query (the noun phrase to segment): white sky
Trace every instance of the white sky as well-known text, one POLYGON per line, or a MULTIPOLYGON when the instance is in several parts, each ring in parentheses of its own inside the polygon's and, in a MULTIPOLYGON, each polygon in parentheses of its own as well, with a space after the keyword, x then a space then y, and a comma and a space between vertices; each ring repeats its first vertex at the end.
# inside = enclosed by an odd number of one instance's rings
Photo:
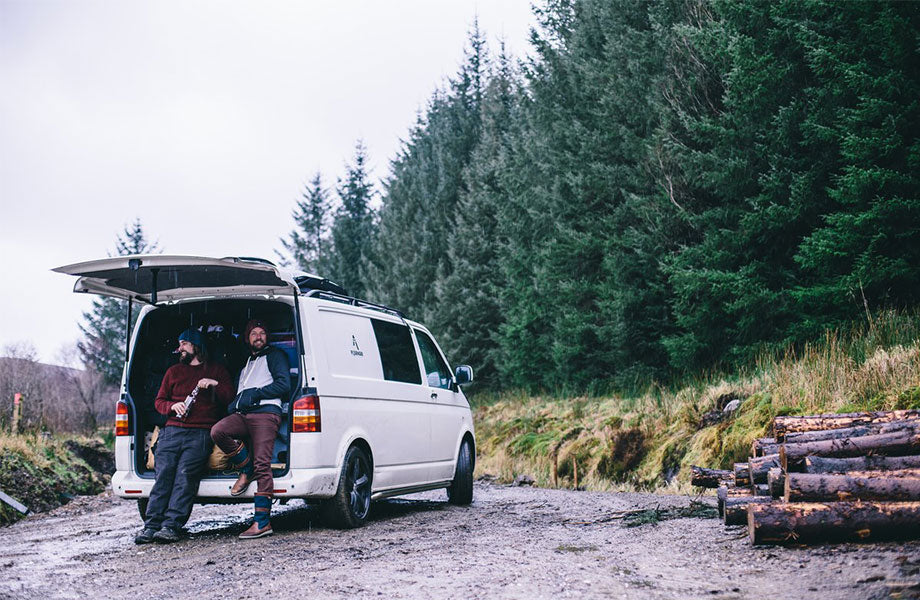
POLYGON ((291 211, 305 184, 318 169, 329 186, 342 174, 359 138, 365 141, 375 180, 384 178, 402 140, 433 91, 458 70, 469 29, 476 16, 493 50, 502 37, 514 56, 526 54, 528 30, 533 23, 529 0, 436 1, 432 0, 338 1, 86 1, 0 0, 0 348, 19 342, 33 342, 43 361, 54 362, 61 347, 80 338, 78 324, 91 299, 72 294, 73 278, 49 272, 53 267, 105 256, 114 249, 115 236, 139 216, 148 234, 167 254, 259 256, 274 260, 279 239, 292 229, 291 211))

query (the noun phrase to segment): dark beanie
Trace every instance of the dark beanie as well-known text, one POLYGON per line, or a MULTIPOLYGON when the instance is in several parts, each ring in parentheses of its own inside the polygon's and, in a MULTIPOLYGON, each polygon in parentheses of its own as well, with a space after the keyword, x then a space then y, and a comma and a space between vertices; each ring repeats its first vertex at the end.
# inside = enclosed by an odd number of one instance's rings
POLYGON ((179 336, 178 341, 187 341, 199 348, 203 348, 203 339, 201 334, 197 329, 189 328, 182 332, 179 336))
POLYGON ((244 339, 248 344, 249 337, 252 330, 256 328, 260 328, 264 330, 267 335, 268 330, 264 322, 260 319, 252 319, 247 322, 245 327, 244 334, 244 339))

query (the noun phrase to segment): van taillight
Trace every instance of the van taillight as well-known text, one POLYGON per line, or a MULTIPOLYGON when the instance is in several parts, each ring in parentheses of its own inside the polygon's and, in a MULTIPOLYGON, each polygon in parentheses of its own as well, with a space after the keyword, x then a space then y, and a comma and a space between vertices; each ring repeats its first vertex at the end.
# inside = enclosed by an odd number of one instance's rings
POLYGON ((129 411, 127 403, 121 399, 116 402, 115 429, 115 436, 124 436, 129 435, 129 411))
POLYGON ((293 425, 292 432, 321 432, 321 427, 320 406, 319 397, 315 395, 311 395, 298 398, 293 405, 293 425))

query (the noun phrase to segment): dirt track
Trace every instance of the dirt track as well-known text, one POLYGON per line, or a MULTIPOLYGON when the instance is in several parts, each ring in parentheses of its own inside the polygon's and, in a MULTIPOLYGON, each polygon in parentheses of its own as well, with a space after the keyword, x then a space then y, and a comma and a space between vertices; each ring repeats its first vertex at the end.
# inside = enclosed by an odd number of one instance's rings
POLYGON ((249 509, 244 506, 196 506, 189 523, 190 538, 172 545, 134 546, 133 536, 141 524, 134 503, 103 495, 81 498, 51 513, 32 517, 0 530, 0 598, 261 598, 326 597, 389 598, 692 598, 851 599, 920 597, 920 542, 826 546, 814 548, 752 548, 741 528, 725 531, 717 519, 681 518, 626 528, 621 511, 643 508, 688 506, 689 498, 646 494, 613 494, 508 487, 477 483, 472 507, 448 506, 442 491, 374 504, 372 519, 363 529, 344 531, 328 529, 318 522, 317 512, 298 501, 276 509, 273 537, 243 542, 235 537, 247 524, 249 509))

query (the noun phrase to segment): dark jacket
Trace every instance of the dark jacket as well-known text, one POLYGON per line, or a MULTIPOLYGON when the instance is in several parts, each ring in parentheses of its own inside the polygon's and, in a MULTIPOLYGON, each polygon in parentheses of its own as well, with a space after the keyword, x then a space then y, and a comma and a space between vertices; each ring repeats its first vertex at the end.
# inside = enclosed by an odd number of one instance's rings
POLYGON ((259 373, 263 373, 262 368, 267 365, 267 370, 270 374, 271 382, 258 386, 251 386, 246 380, 241 380, 238 384, 238 394, 228 407, 228 413, 240 412, 244 414, 257 413, 271 413, 282 414, 282 410, 280 405, 288 401, 291 393, 290 380, 290 365, 285 352, 272 346, 266 346, 263 350, 249 358, 240 375, 244 378, 248 368, 254 368, 259 373), (261 360, 265 360, 265 365, 259 364, 261 360))

